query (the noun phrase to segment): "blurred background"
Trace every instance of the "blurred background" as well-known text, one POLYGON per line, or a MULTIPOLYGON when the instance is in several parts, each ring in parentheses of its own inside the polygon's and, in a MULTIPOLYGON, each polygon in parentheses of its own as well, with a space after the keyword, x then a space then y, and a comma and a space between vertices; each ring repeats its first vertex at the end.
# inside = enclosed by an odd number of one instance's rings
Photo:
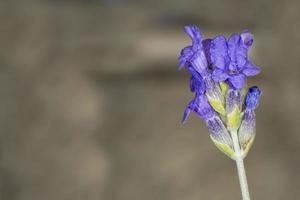
POLYGON ((235 163, 219 152, 212 143, 204 123, 193 114, 185 126, 180 127, 180 122, 185 106, 193 97, 188 88, 189 75, 184 70, 177 72, 177 58, 181 49, 191 43, 182 26, 189 24, 200 25, 206 38, 222 33, 227 36, 247 28, 254 32, 255 40, 249 55, 255 63, 262 68, 261 74, 248 80, 248 85, 259 85, 264 91, 257 114, 257 135, 255 143, 246 160, 246 165, 250 191, 253 199, 267 200, 298 199, 300 195, 300 128, 299 124, 300 74, 300 1, 266 1, 212 0, 208 1, 192 0, 154 0, 150 1, 114 0, 0 0, 0 182, 0 200, 197 200, 208 200, 241 199, 235 163))

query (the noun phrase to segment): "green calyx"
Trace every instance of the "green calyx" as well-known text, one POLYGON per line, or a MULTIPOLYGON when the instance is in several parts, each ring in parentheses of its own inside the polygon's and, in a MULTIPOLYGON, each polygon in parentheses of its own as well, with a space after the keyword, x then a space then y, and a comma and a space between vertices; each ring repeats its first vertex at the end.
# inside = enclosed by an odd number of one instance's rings
POLYGON ((222 102, 209 96, 210 95, 206 95, 208 100, 210 104, 214 110, 222 115, 226 115, 225 107, 224 106, 224 102, 222 102))
MULTIPOLYGON (((244 159, 246 157, 254 141, 255 135, 255 131, 248 130, 247 126, 241 127, 242 123, 243 116, 244 114, 241 107, 242 107, 239 102, 244 102, 247 91, 245 87, 241 89, 239 94, 233 94, 237 96, 228 96, 233 95, 230 91, 228 84, 224 82, 220 82, 217 87, 218 87, 220 96, 206 93, 207 99, 213 109, 218 113, 221 120, 224 125, 229 132, 235 132, 238 134, 240 147, 241 147, 241 153, 244 159)), ((232 145, 232 137, 228 140, 224 140, 224 138, 220 138, 210 135, 213 142, 218 149, 226 155, 232 159, 235 159, 236 154, 232 145)))
POLYGON ((235 157, 235 153, 234 151, 228 144, 217 141, 211 134, 210 136, 211 138, 216 147, 222 152, 232 159, 236 158, 235 157))
POLYGON ((242 155, 244 159, 247 155, 250 149, 251 148, 255 138, 255 134, 253 134, 253 136, 248 139, 249 140, 243 142, 241 145, 242 151, 242 155))
POLYGON ((227 115, 227 126, 229 130, 238 130, 239 126, 240 128, 242 118, 243 116, 243 111, 242 113, 237 105, 236 104, 232 112, 228 114, 227 115))
POLYGON ((220 86, 222 93, 223 96, 225 97, 227 94, 229 88, 228 84, 227 84, 224 82, 220 82, 220 86))

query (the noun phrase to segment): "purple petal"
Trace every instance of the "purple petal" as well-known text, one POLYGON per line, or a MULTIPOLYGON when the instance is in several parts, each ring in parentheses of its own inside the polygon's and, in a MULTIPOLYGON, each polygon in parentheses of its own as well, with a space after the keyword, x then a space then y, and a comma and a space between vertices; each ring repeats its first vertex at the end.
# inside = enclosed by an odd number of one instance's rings
POLYGON ((204 94, 205 90, 205 84, 201 76, 200 75, 198 76, 192 75, 190 79, 190 87, 191 91, 199 94, 204 94))
POLYGON ((247 76, 254 76, 258 74, 259 72, 260 74, 261 69, 257 66, 250 62, 247 62, 247 63, 244 68, 242 72, 247 76))
POLYGON ((233 75, 229 76, 229 78, 228 79, 232 86, 237 89, 240 89, 244 87, 246 80, 246 76, 243 74, 236 74, 238 75, 233 75))
POLYGON ((196 96, 193 103, 193 111, 200 117, 204 119, 206 119, 211 118, 214 114, 215 113, 213 109, 208 102, 207 97, 204 95, 196 95, 196 96))
POLYGON ((191 110, 189 107, 190 106, 187 106, 184 112, 183 118, 182 119, 181 124, 182 126, 185 122, 186 123, 187 120, 190 114, 191 110))
POLYGON ((185 26, 184 29, 185 31, 189 36, 192 40, 193 42, 193 46, 194 48, 198 48, 202 46, 201 43, 202 33, 201 35, 200 29, 196 26, 185 26))
POLYGON ((179 59, 179 64, 178 68, 179 70, 183 68, 184 66, 185 64, 186 66, 186 62, 190 61, 190 60, 194 53, 192 49, 192 46, 188 46, 183 49, 181 51, 179 59))
POLYGON ((224 36, 221 35, 216 37, 211 41, 211 46, 210 50, 211 60, 213 64, 217 67, 221 69, 225 69, 227 66, 229 62, 228 51, 226 39, 224 36))
POLYGON ((247 56, 248 50, 243 43, 242 44, 241 37, 236 33, 235 33, 231 35, 228 41, 228 50, 231 61, 231 65, 229 66, 229 70, 235 71, 239 70, 237 71, 241 70, 246 63, 247 61, 247 56))
POLYGON ((247 30, 243 30, 245 31, 242 31, 241 36, 240 34, 243 44, 247 46, 248 48, 252 45, 254 38, 251 32, 247 30))
POLYGON ((191 59, 191 64, 193 67, 200 75, 205 76, 208 74, 208 65, 207 60, 205 54, 203 50, 199 50, 199 51, 195 53, 191 59))
POLYGON ((186 122, 190 114, 191 110, 199 117, 205 120, 211 118, 213 115, 214 117, 214 111, 208 102, 206 96, 204 95, 200 95, 196 94, 195 98, 189 104, 186 108, 183 116, 182 123, 183 124, 186 122))
POLYGON ((202 43, 203 49, 209 65, 212 64, 210 52, 211 43, 212 39, 206 39, 202 41, 202 43))
POLYGON ((213 71, 212 76, 213 80, 217 82, 220 82, 225 80, 229 77, 227 73, 220 69, 217 68, 213 71))

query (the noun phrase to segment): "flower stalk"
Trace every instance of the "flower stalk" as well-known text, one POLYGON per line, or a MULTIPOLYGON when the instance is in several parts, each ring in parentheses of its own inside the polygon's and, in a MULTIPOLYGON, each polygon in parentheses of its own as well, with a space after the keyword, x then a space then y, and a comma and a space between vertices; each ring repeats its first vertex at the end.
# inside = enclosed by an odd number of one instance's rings
POLYGON ((235 154, 235 160, 237 168, 239 180, 242 197, 243 200, 250 200, 250 196, 248 186, 246 174, 245 170, 243 157, 241 148, 239 143, 238 136, 236 131, 231 131, 231 134, 233 142, 235 154))

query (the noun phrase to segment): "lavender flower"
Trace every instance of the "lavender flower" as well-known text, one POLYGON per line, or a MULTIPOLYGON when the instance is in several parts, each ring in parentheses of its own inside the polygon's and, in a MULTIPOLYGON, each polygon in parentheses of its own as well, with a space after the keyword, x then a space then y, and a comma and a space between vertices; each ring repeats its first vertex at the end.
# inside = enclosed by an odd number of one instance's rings
POLYGON ((248 31, 244 31, 239 35, 236 33, 232 34, 227 42, 225 37, 221 35, 216 37, 211 41, 210 52, 212 62, 215 68, 212 74, 214 81, 219 82, 227 80, 230 85, 236 89, 240 89, 244 87, 246 80, 246 76, 252 76, 256 75, 260 72, 260 68, 255 65, 248 60, 248 51, 251 46, 253 42, 253 35, 248 31))
POLYGON ((202 40, 202 33, 201 33, 199 28, 195 26, 186 26, 184 29, 185 31, 192 40, 192 45, 190 46, 185 47, 181 52, 181 54, 179 58, 179 69, 180 69, 185 65, 192 65, 192 66, 197 72, 203 76, 209 75, 208 74, 208 67, 207 58, 205 52, 204 53, 205 48, 203 47, 202 40))
POLYGON ((194 99, 186 106, 181 124, 185 124, 192 110, 197 116, 205 121, 214 143, 215 143, 220 150, 231 157, 234 151, 232 140, 229 132, 235 131, 240 132, 240 145, 249 147, 249 139, 254 138, 255 120, 254 109, 256 108, 260 94, 260 90, 256 87, 251 87, 245 99, 243 94, 246 76, 252 76, 259 73, 260 69, 248 60, 248 50, 253 42, 253 35, 248 31, 244 31, 239 35, 235 33, 231 35, 227 42, 224 36, 220 35, 212 39, 203 39, 203 36, 199 28, 195 26, 186 26, 184 29, 192 41, 191 45, 186 47, 181 51, 179 59, 179 69, 184 67, 191 74, 190 83, 190 90, 195 94, 194 99))
POLYGON ((222 96, 222 92, 218 84, 213 81, 211 75, 211 69, 208 68, 211 63, 210 56, 210 49, 211 41, 210 39, 202 40, 202 34, 199 28, 195 26, 186 26, 184 29, 185 31, 192 40, 192 45, 184 48, 181 52, 179 59, 179 70, 185 66, 188 71, 194 76, 196 77, 200 75, 203 79, 205 84, 206 90, 206 95, 211 105, 215 110, 223 115, 225 114, 225 107, 224 97, 222 96))
POLYGON ((242 194, 244 200, 250 200, 245 172, 244 168, 243 159, 247 154, 254 140, 255 134, 255 113, 261 93, 260 89, 256 86, 249 89, 247 95, 245 86, 247 76, 252 76, 257 75, 261 69, 248 60, 248 51, 253 42, 253 35, 248 31, 244 31, 239 35, 234 32, 227 41, 224 36, 220 35, 212 39, 206 39, 204 40, 199 28, 195 26, 186 26, 184 30, 192 40, 192 45, 186 47, 181 51, 179 59, 179 69, 184 67, 191 74, 190 83, 190 89, 195 95, 194 99, 187 105, 183 115, 182 124, 186 122, 191 112, 193 112, 205 122, 213 142, 221 151, 236 161, 239 175, 242 194))

